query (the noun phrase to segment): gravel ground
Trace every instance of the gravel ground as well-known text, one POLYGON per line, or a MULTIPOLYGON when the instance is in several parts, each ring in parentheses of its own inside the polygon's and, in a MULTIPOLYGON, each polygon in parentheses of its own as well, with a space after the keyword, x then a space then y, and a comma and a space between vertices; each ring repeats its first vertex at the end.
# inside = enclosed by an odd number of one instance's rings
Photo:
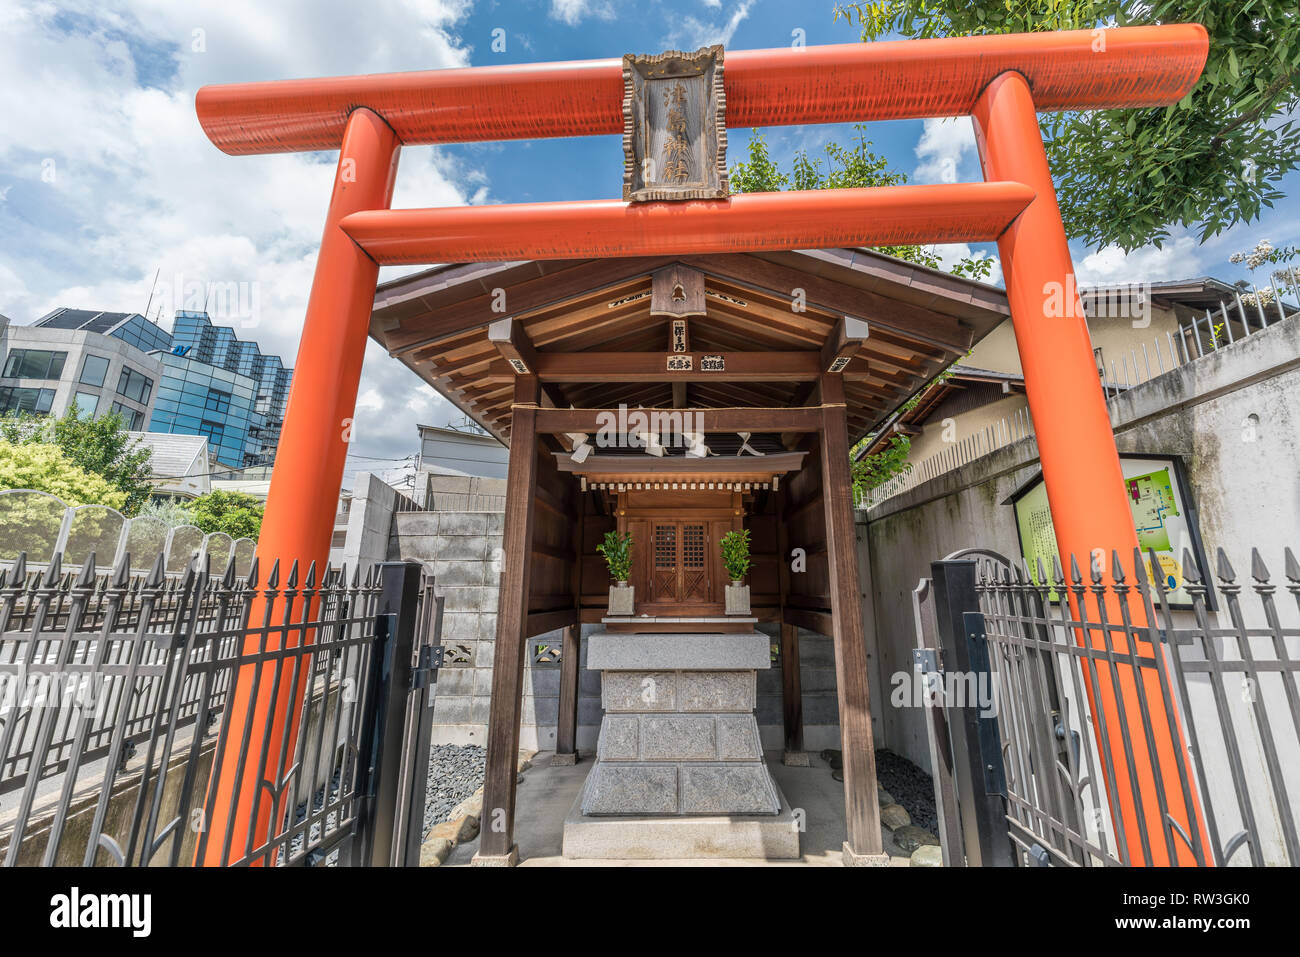
POLYGON ((895 801, 906 809, 914 824, 937 835, 937 820, 932 779, 926 772, 909 760, 886 749, 879 749, 875 752, 877 767, 877 778, 880 785, 894 797, 895 801))
POLYGON ((427 836, 434 825, 444 822, 455 807, 470 796, 483 784, 485 775, 485 749, 478 746, 435 745, 431 748, 423 836, 427 836))

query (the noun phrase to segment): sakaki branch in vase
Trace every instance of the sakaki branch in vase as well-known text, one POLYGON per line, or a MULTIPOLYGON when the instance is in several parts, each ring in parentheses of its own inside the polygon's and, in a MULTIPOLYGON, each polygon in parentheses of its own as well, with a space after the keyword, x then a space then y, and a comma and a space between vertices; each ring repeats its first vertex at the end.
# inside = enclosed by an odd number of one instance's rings
POLYGON ((732 583, 725 587, 725 611, 727 615, 747 615, 751 614, 750 597, 750 587, 742 581, 751 567, 750 548, 750 531, 746 529, 741 531, 732 531, 723 536, 719 543, 725 568, 732 583))
POLYGON ((632 616, 634 612, 634 587, 629 584, 632 561, 632 552, 633 540, 631 534, 612 531, 605 534, 604 539, 597 549, 605 559, 613 582, 609 588, 608 616, 632 616))

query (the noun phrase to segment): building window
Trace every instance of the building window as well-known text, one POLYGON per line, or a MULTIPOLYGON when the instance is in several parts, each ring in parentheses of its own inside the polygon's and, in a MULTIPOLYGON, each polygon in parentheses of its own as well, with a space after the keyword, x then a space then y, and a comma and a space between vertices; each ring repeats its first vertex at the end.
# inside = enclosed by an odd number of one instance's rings
POLYGON ((152 390, 152 380, 140 373, 130 368, 124 368, 120 376, 117 392, 141 404, 147 404, 152 390))
POLYGON ((202 420, 198 429, 198 433, 207 437, 211 445, 216 446, 222 444, 224 440, 224 427, 222 423, 206 420, 202 420))
POLYGON ((228 413, 230 404, 231 394, 213 389, 209 389, 205 405, 205 410, 223 414, 228 413))
POLYGON ((17 387, 0 387, 0 413, 11 412, 23 412, 45 414, 49 413, 54 399, 54 390, 17 387))
POLYGON ((109 359, 87 353, 84 361, 79 383, 100 388, 104 385, 109 364, 109 359))
POLYGON ((16 349, 11 351, 4 368, 4 376, 8 377, 46 379, 57 379, 61 376, 67 353, 42 350, 16 349))
POLYGON ((132 409, 118 402, 114 401, 111 407, 113 412, 119 414, 122 418, 123 427, 127 430, 132 431, 140 431, 141 421, 144 415, 140 411, 132 409))
POLYGON ((81 392, 75 392, 74 400, 76 404, 79 418, 84 419, 93 418, 96 412, 99 400, 99 396, 93 393, 81 392))

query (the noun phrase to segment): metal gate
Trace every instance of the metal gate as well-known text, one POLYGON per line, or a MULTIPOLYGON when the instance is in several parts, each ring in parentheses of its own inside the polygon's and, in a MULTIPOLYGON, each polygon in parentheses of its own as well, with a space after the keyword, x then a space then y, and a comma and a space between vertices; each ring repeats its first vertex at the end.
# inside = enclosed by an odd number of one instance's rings
POLYGON ((1162 576, 1148 577, 1147 568, 1161 568, 1155 555, 1135 553, 1131 565, 1111 554, 1110 584, 1094 562, 1085 576, 1072 560, 1068 578, 1060 567, 1031 569, 984 550, 965 550, 937 563, 913 594, 918 638, 913 661, 927 689, 927 722, 945 863, 955 865, 1124 866, 1183 855, 1202 865, 1300 865, 1296 823, 1300 809, 1300 700, 1300 565, 1289 548, 1283 554, 1284 585, 1275 584, 1259 552, 1252 549, 1249 588, 1219 550, 1215 590, 1186 552, 1182 564, 1185 603, 1173 600, 1162 576), (1177 771, 1144 792, 1131 772, 1152 751, 1156 722, 1166 722, 1181 746, 1177 771), (1143 820, 1160 823, 1128 843, 1113 813, 1122 794, 1143 820), (1119 695, 1120 675, 1161 688, 1163 708, 1151 708, 1146 697, 1119 695), (1182 826, 1170 807, 1200 807, 1204 828, 1182 826), (958 692, 987 684, 994 704, 958 692), (1107 731, 1105 714, 1120 716, 1107 731), (1107 606, 1120 609, 1118 618, 1104 614, 1107 606), (1280 588, 1290 595, 1285 603, 1276 600, 1280 588))
MULTIPOLYGON (((195 562, 180 576, 168 577, 162 554, 147 575, 132 575, 129 555, 108 573, 97 573, 93 553, 77 573, 63 574, 57 555, 49 566, 30 570, 23 555, 0 573, 0 859, 6 865, 189 866, 217 841, 224 859, 235 865, 413 865, 419 861, 435 671, 439 667, 442 603, 418 563, 386 563, 348 577, 345 570, 271 572, 260 588, 256 561, 248 577, 236 579, 234 561, 219 578, 195 562), (299 694, 295 750, 270 755, 264 741, 227 742, 233 709, 230 694, 236 670, 250 663, 273 670, 299 694), (239 776, 258 774, 259 799, 271 802, 270 826, 242 847, 231 847, 230 834, 210 833, 220 762, 234 760, 239 776), (251 636, 261 650, 250 658, 245 642, 251 636)), ((247 711, 269 706, 252 694, 247 711)))

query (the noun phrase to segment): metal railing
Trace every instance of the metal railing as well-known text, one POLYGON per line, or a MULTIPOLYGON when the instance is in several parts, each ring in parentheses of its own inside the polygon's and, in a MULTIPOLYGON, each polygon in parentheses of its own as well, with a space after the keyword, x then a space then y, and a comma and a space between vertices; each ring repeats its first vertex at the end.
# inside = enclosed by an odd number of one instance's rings
POLYGON ((410 863, 419 856, 405 822, 422 820, 432 683, 442 602, 412 563, 388 563, 348 577, 345 569, 272 571, 261 585, 256 561, 246 578, 237 576, 234 559, 218 577, 196 559, 179 580, 165 576, 166 555, 158 554, 148 574, 134 574, 125 555, 108 574, 97 574, 93 556, 76 575, 62 574, 58 555, 43 571, 30 573, 23 556, 0 573, 0 862, 12 864, 188 865, 205 857, 213 840, 229 864, 410 863), (275 754, 255 739, 227 747, 234 715, 228 695, 240 667, 256 671, 243 723, 269 708, 260 678, 276 673, 297 705, 292 747, 275 754), (235 847, 230 832, 210 833, 222 763, 232 761, 237 782, 256 775, 258 800, 271 804, 269 827, 235 847))
MULTIPOLYGON (((1063 866, 1129 865, 1163 859, 1212 865, 1300 865, 1297 819, 1300 808, 1300 693, 1300 565, 1289 548, 1283 553, 1283 583, 1275 582, 1258 551, 1252 551, 1248 586, 1220 550, 1216 558, 1217 590, 1185 552, 1182 584, 1191 601, 1180 604, 1167 592, 1163 576, 1147 577, 1157 557, 1135 554, 1130 565, 1112 553, 1108 581, 1095 563, 1085 576, 1072 560, 1068 577, 1056 562, 1051 572, 985 559, 935 563, 944 596, 967 589, 958 616, 939 608, 937 631, 945 636, 942 664, 931 657, 921 671, 937 676, 972 664, 979 652, 960 662, 953 649, 982 649, 996 703, 993 718, 950 701, 945 723, 952 739, 931 741, 960 798, 936 791, 949 819, 960 818, 966 837, 955 858, 989 858, 1009 838, 1018 863, 1063 866), (1145 825, 1136 832, 1117 823, 1123 805, 1145 825), (1176 743, 1169 760, 1153 760, 1161 737, 1176 743), (1140 772, 1155 765, 1155 788, 1140 785, 1140 772), (1199 807, 1203 829, 1182 816, 1185 807, 1199 807), (993 815, 981 803, 999 797, 993 815)), ((919 648, 934 647, 922 630, 919 648)))

